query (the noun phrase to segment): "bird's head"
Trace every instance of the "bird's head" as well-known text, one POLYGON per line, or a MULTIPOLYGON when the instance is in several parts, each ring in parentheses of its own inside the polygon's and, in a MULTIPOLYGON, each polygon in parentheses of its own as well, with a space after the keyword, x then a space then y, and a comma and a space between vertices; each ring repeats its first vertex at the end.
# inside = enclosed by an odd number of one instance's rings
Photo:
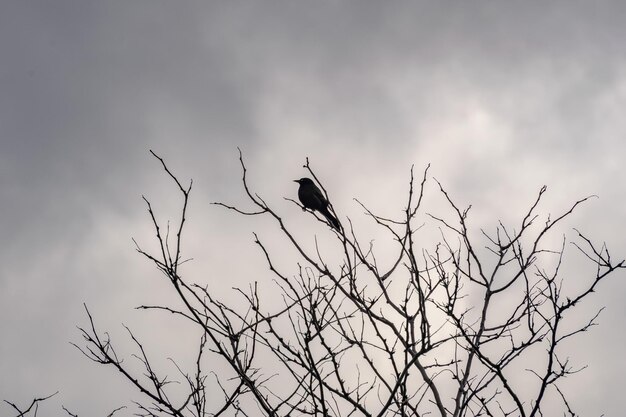
POLYGON ((293 181, 296 182, 300 184, 301 185, 307 185, 314 184, 314 183, 310 178, 304 177, 303 178, 296 180, 293 181))

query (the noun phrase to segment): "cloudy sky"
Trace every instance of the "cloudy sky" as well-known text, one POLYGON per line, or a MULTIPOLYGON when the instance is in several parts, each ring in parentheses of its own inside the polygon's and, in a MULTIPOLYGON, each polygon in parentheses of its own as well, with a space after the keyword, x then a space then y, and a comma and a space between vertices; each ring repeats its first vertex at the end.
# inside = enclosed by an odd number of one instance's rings
MULTIPOLYGON (((497 220, 517 220, 544 183, 549 187, 543 214, 554 213, 589 193, 600 196, 578 211, 562 233, 575 226, 611 248, 615 257, 626 256, 626 171, 622 166, 626 152, 626 5, 622 2, 409 2, 339 1, 307 2, 40 1, 5 0, 0 5, 0 233, 0 398, 26 404, 34 396, 60 391, 47 405, 45 415, 59 415, 60 403, 81 415, 104 415, 136 394, 111 371, 87 362, 68 342, 80 340, 75 326, 86 324, 82 304, 87 302, 102 329, 123 340, 122 322, 140 329, 137 333, 161 347, 179 329, 166 317, 134 311, 134 305, 172 300, 160 276, 133 250, 132 236, 149 247, 153 236, 141 194, 151 198, 163 219, 175 218, 180 200, 148 150, 159 152, 182 180, 194 179, 186 254, 195 258, 188 270, 191 279, 211 285, 218 291, 269 277, 251 238, 254 230, 275 236, 275 228, 264 218, 241 218, 209 203, 217 200, 244 205, 236 147, 243 149, 254 188, 293 225, 303 222, 305 232, 320 227, 282 197, 295 197, 296 186, 291 180, 303 175, 302 164, 308 156, 342 215, 362 220, 362 211, 352 200, 355 196, 380 213, 391 215, 401 210, 410 166, 421 172, 426 164, 462 206, 472 204, 474 227, 494 228, 497 220)), ((626 382, 625 273, 604 282, 585 309, 605 305, 600 324, 579 341, 575 359, 591 366, 577 378, 576 405, 583 415, 621 415, 626 382)), ((436 198, 435 187, 429 187, 426 198, 436 198)))

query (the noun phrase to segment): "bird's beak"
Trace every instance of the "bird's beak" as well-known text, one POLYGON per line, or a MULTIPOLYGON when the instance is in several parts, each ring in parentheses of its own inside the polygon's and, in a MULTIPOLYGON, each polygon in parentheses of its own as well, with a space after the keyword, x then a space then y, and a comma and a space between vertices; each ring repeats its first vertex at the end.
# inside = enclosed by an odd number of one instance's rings
POLYGON ((299 183, 299 180, 292 180, 295 182, 299 183))

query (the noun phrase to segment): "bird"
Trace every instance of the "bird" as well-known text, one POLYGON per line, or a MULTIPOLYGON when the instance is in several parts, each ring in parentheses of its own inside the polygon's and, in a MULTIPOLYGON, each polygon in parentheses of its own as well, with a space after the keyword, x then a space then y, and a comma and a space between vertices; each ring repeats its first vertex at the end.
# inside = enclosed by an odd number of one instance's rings
POLYGON ((330 212, 328 208, 329 203, 320 190, 310 178, 305 177, 294 181, 299 184, 298 195, 300 201, 304 207, 304 209, 308 209, 320 212, 328 221, 333 228, 337 230, 341 229, 338 221, 330 212))

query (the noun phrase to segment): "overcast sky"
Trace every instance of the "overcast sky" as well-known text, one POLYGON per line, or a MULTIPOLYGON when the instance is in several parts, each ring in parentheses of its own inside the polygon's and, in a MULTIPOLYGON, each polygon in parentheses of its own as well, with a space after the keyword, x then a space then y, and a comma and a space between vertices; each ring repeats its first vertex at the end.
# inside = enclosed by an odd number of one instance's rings
MULTIPOLYGON (((242 218, 208 203, 214 201, 244 204, 236 147, 243 149, 255 190, 283 212, 288 222, 309 231, 320 227, 282 197, 296 198, 294 179, 304 175, 302 164, 308 156, 320 178, 325 181, 340 215, 363 219, 354 196, 385 215, 400 212, 412 163, 420 173, 427 165, 462 206, 473 205, 472 225, 493 229, 498 219, 512 222, 520 216, 544 183, 549 187, 542 213, 554 213, 589 193, 600 196, 583 207, 562 232, 576 226, 599 242, 606 241, 615 258, 626 256, 626 116, 626 3, 619 1, 516 2, 232 1, 181 2, 163 1, 51 1, 3 0, 0 4, 0 233, 0 398, 25 403, 35 396, 61 391, 44 409, 44 415, 60 415, 60 403, 83 416, 103 415, 137 395, 114 371, 87 362, 68 342, 80 340, 75 325, 86 323, 81 303, 88 303, 102 328, 124 339, 122 323, 139 326, 141 336, 158 341, 180 330, 167 318, 132 310, 138 304, 172 300, 167 284, 134 250, 131 236, 148 246, 153 236, 141 194, 152 198, 164 219, 177 215, 177 194, 147 150, 158 152, 182 180, 195 179, 186 252, 196 260, 189 268, 190 279, 222 289, 270 278, 252 242, 253 230, 275 235, 267 219, 242 218)), ((582 415, 623 415, 623 388, 626 384, 625 273, 602 284, 587 307, 607 306, 597 326, 579 340, 575 360, 591 366, 578 376, 575 403, 582 415)), ((426 198, 436 198, 435 187, 430 187, 426 198)))

